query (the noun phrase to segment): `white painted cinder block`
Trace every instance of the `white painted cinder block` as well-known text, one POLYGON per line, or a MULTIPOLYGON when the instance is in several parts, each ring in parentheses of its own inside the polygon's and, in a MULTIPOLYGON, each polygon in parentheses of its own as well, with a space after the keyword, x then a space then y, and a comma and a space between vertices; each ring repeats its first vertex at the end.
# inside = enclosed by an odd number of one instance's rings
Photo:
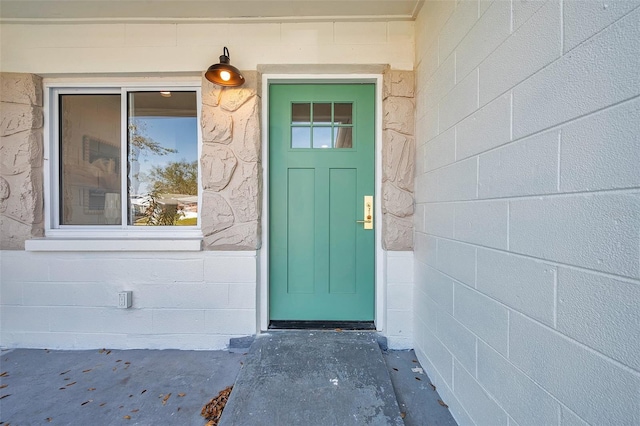
POLYGON ((454 234, 455 238, 463 241, 490 247, 506 249, 508 244, 508 219, 509 209, 508 202, 504 201, 476 201, 478 202, 458 203, 455 207, 454 234))
POLYGON ((437 265, 437 240, 435 237, 421 233, 416 232, 414 238, 414 249, 415 259, 420 261, 425 264, 435 268, 437 265))
POLYGON ((454 362, 454 388, 460 402, 464 405, 465 409, 476 425, 508 425, 507 413, 491 398, 471 374, 464 369, 459 363, 454 362))
POLYGON ((470 116, 460 122, 456 126, 456 159, 459 160, 480 153, 508 142, 511 140, 511 95, 508 93, 497 98, 470 116))
POLYGON ((429 174, 434 174, 438 180, 435 188, 428 188, 437 191, 429 201, 458 201, 475 199, 477 196, 477 158, 470 158, 439 169, 429 174))
POLYGON ((636 278, 640 277, 640 235, 638 231, 640 220, 640 193, 608 194, 582 195, 510 201, 510 220, 509 229, 510 249, 516 252, 568 264, 590 268, 636 278))
POLYGON ((630 98, 640 93, 640 56, 638 52, 640 48, 640 7, 603 31, 527 80, 513 90, 513 133, 515 138, 524 136, 630 98))
POLYGON ((477 375, 478 381, 511 417, 520 425, 528 425, 533 426, 558 424, 559 403, 550 395, 525 375, 491 347, 480 341, 478 345, 478 366, 477 375))
POLYGON ((456 48, 456 74, 457 80, 461 80, 466 76, 474 69, 494 50, 510 35, 511 25, 511 6, 510 2, 502 1, 494 1, 456 48))
POLYGON ((640 119, 640 100, 637 99, 605 110, 570 123, 562 127, 562 134, 560 156, 560 191, 589 191, 605 189, 640 187, 640 119))
POLYGON ((437 269, 442 272, 471 287, 475 287, 476 253, 476 248, 468 244, 444 239, 439 239, 437 249, 437 269))
POLYGON ((453 314, 453 280, 432 267, 419 268, 420 273, 416 277, 416 286, 435 302, 439 308, 451 315, 453 314))
POLYGON ((557 329, 564 334, 640 372, 640 311, 637 306, 640 299, 640 285, 636 282, 628 282, 567 268, 558 268, 558 300, 557 329))
POLYGON ((453 127, 426 143, 425 148, 425 171, 427 172, 446 165, 453 163, 455 159, 456 144, 455 139, 455 129, 453 127))
POLYGON ((387 40, 387 24, 384 22, 334 22, 334 35, 336 44, 370 44, 385 43, 387 40))
POLYGON ((312 46, 321 44, 325 45, 333 43, 333 23, 325 22, 309 22, 305 23, 281 23, 281 40, 283 44, 294 45, 305 45, 312 46))
POLYGON ((484 105, 518 84, 534 73, 560 56, 561 52, 561 13, 559 1, 549 1, 540 9, 521 27, 489 56, 479 67, 480 80, 479 91, 479 99, 480 105, 484 105))
POLYGON ((556 267, 536 260, 503 252, 485 249, 478 249, 477 258, 477 290, 497 300, 514 309, 551 326, 554 326, 555 286, 556 267))
POLYGON ((477 1, 463 1, 455 4, 455 10, 442 29, 438 37, 439 51, 439 57, 441 62, 450 55, 467 34, 478 19, 478 5, 477 1))
POLYGON ((438 236, 448 238, 453 238, 454 232, 454 214, 455 204, 451 203, 430 203, 424 205, 425 211, 425 229, 427 233, 438 236))
POLYGON ((437 324, 436 335, 445 346, 460 363, 469 371, 475 371, 476 367, 476 343, 477 339, 474 334, 453 317, 448 314, 443 314, 437 316, 437 324))
POLYGON ((569 1, 563 4, 564 37, 564 51, 566 52, 572 49, 582 42, 596 34, 640 5, 639 0, 621 0, 617 1, 603 3, 597 2, 590 2, 569 1))
POLYGON ((512 0, 513 20, 513 30, 516 31, 536 13, 547 1, 545 0, 512 0))
POLYGON ((177 46, 177 24, 125 24, 125 43, 127 46, 148 47, 177 46))
MULTIPOLYGON (((450 352, 436 336, 427 329, 424 329, 424 350, 430 362, 437 371, 439 376, 451 387, 453 384, 453 358, 450 352)), ((432 373, 430 373, 431 378, 433 379, 432 373)))
POLYGON ((441 101, 439 105, 439 127, 441 131, 454 125, 462 119, 473 113, 478 107, 478 73, 475 71, 469 74, 452 89, 441 101))
POLYGON ((424 85, 422 89, 426 93, 425 106, 428 109, 437 106, 440 100, 455 87, 456 82, 455 67, 455 56, 452 55, 447 58, 442 60, 440 65, 430 79, 424 85))
POLYGON ((591 424, 640 424, 640 376, 583 347, 558 333, 517 314, 510 317, 510 361, 564 404, 591 424), (593 386, 596 377, 598 386, 593 386))
POLYGON ((560 134, 558 130, 548 132, 515 142, 483 154, 479 156, 478 198, 497 198, 513 196, 549 194, 557 191, 558 183, 558 151, 560 134))
POLYGON ((508 336, 508 310, 503 306, 497 302, 478 292, 463 285, 456 283, 454 287, 454 317, 481 339, 503 355, 507 356, 508 336))

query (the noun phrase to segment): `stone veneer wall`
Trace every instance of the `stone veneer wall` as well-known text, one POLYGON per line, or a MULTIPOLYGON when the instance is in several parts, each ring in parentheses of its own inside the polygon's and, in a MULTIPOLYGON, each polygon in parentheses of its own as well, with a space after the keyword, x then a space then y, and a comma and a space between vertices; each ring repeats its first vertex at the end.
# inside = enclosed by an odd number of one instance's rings
POLYGON ((24 240, 44 234, 43 213, 43 129, 42 95, 42 79, 38 76, 30 74, 0 73, 0 249, 19 250, 24 248, 24 240))
POLYGON ((202 180, 204 190, 201 211, 202 230, 204 235, 203 249, 208 250, 255 250, 260 248, 260 229, 262 178, 260 122, 260 105, 259 74, 255 72, 243 72, 246 81, 243 86, 236 88, 223 88, 213 84, 203 78, 202 89, 202 135, 203 143, 201 160, 202 180))
POLYGON ((413 250, 414 178, 415 158, 414 121, 415 108, 414 99, 414 73, 410 71, 390 71, 385 72, 383 79, 383 147, 382 160, 383 164, 382 191, 383 232, 382 239, 384 249, 396 251, 413 250))

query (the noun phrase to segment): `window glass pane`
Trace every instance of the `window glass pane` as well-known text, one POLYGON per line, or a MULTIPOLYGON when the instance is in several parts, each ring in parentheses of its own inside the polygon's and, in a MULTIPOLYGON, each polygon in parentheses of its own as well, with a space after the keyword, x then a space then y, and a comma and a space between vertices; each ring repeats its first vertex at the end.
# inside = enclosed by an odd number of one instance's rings
POLYGON ((121 156, 120 95, 81 95, 74 94, 60 96, 60 193, 60 225, 92 225, 121 224, 121 156))
POLYGON ((292 103, 292 124, 305 124, 309 125, 311 122, 311 103, 292 103))
POLYGON ((336 103, 334 106, 334 110, 335 115, 334 122, 337 124, 352 124, 352 103, 336 103))
POLYGON ((331 135, 332 137, 331 127, 314 127, 313 130, 313 148, 332 148, 332 142, 331 135))
POLYGON ((291 148, 311 148, 311 131, 310 127, 292 127, 291 132, 291 148))
POLYGON ((128 95, 128 144, 129 166, 128 170, 129 198, 129 213, 128 224, 165 226, 178 225, 197 225, 198 211, 198 172, 197 119, 196 92, 135 92, 128 95))
POLYGON ((352 127, 339 127, 334 129, 334 134, 335 148, 352 148, 352 127))
POLYGON ((331 103, 313 103, 313 123, 331 123, 332 119, 331 118, 331 103))

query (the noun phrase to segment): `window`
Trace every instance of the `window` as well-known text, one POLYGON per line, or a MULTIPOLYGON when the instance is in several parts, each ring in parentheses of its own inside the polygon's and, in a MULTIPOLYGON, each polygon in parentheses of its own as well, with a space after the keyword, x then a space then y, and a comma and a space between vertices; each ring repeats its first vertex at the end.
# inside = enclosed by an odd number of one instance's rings
POLYGON ((292 103, 291 110, 291 148, 318 148, 322 149, 333 148, 352 148, 353 119, 353 103, 347 103, 314 102, 315 103, 292 103))
POLYGON ((51 193, 48 198, 51 205, 50 229, 71 232, 75 230, 92 231, 133 231, 146 232, 164 229, 187 231, 199 227, 199 128, 198 110, 199 88, 152 89, 145 88, 72 89, 53 89, 51 93, 52 122, 51 133, 51 193))

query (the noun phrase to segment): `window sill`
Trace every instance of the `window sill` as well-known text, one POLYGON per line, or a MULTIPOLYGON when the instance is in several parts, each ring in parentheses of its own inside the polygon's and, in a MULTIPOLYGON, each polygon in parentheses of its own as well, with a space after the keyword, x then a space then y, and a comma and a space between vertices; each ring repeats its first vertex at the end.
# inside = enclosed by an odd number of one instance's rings
POLYGON ((45 251, 68 252, 72 251, 93 252, 120 252, 143 251, 201 251, 201 246, 202 238, 141 238, 135 239, 113 238, 39 238, 25 241, 25 251, 45 251))

